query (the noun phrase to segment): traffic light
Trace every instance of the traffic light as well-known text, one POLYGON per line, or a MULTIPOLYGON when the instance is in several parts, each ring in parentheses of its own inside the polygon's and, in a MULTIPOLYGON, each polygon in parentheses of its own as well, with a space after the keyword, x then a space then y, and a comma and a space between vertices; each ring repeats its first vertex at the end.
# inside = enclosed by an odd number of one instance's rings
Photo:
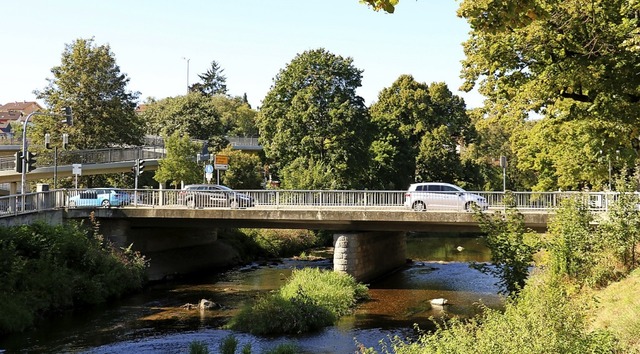
POLYGON ((22 173, 22 153, 19 151, 15 153, 15 172, 20 173, 22 173))
POLYGON ((36 154, 27 151, 26 160, 26 171, 29 172, 34 171, 32 170, 36 169, 36 154))
POLYGON ((145 160, 142 159, 138 159, 138 175, 142 174, 144 169, 145 160))
POLYGON ((63 107, 63 113, 65 117, 65 119, 64 121, 67 125, 72 126, 73 124, 72 110, 71 107, 67 106, 68 107, 63 107))
POLYGON ((144 168, 145 160, 141 159, 136 159, 135 163, 134 161, 134 165, 131 169, 131 170, 136 176, 141 174, 142 173, 143 173, 144 168))

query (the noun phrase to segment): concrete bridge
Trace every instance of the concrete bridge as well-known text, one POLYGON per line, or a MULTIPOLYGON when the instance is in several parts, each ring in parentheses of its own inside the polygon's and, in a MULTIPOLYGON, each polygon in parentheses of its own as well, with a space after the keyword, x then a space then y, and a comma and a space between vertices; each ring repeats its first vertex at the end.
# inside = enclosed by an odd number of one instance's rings
MULTIPOLYGON (((246 208, 231 208, 227 206, 204 206, 196 208, 187 207, 182 190, 120 190, 131 197, 122 206, 109 208, 83 207, 69 208, 69 200, 82 191, 76 190, 58 190, 49 192, 35 193, 0 198, 0 224, 8 225, 44 217, 50 224, 67 220, 87 220, 92 212, 100 222, 103 234, 121 246, 134 245, 134 249, 144 252, 174 253, 181 249, 217 244, 217 230, 223 228, 277 228, 318 229, 334 231, 334 269, 351 275, 362 281, 367 281, 398 267, 405 263, 405 232, 410 231, 480 231, 474 214, 463 209, 417 212, 403 206, 404 191, 309 191, 263 190, 239 191, 255 200, 255 206, 246 208)), ((523 214, 526 226, 540 232, 544 232, 558 200, 570 194, 548 193, 540 197, 540 193, 519 192, 514 199, 523 214)), ((472 192, 485 196, 490 208, 485 213, 501 213, 504 194, 499 192, 472 192)), ((606 211, 608 195, 593 193, 584 197, 603 202, 592 207, 594 211, 606 211)), ((182 266, 182 262, 174 262, 174 266, 157 272, 153 277, 160 278, 182 266)), ((213 248, 203 258, 226 251, 213 248)), ((195 257, 185 255, 185 260, 195 257)))

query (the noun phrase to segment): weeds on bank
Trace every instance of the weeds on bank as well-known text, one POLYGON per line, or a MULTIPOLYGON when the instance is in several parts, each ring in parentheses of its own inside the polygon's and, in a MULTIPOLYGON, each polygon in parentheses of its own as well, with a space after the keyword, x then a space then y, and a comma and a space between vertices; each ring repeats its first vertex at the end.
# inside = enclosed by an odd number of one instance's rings
POLYGON ((326 242, 325 237, 322 233, 306 230, 254 229, 230 229, 219 232, 219 239, 233 246, 239 252, 242 260, 246 261, 261 257, 266 258, 289 257, 300 253, 314 247, 323 245, 326 242))
MULTIPOLYGON (((239 341, 232 335, 225 337, 219 345, 219 354, 236 354, 239 341)), ((271 349, 269 349, 263 352, 265 354, 295 354, 299 352, 299 349, 297 345, 293 343, 282 343, 271 349)), ((195 341, 190 343, 189 354, 207 354, 210 352, 205 342, 195 341)), ((247 343, 242 348, 240 352, 242 354, 252 354, 251 344, 247 343)))
MULTIPOLYGON (((465 322, 454 319, 434 331, 420 335, 418 340, 409 342, 401 338, 393 338, 388 345, 383 345, 383 353, 492 353, 640 353, 640 344, 636 336, 640 328, 637 295, 640 279, 638 271, 637 248, 640 241, 640 212, 637 208, 638 200, 635 194, 620 194, 597 225, 582 196, 563 200, 549 227, 549 234, 539 240, 544 254, 543 263, 537 264, 535 274, 528 277, 519 293, 507 299, 504 312, 487 309, 480 316, 465 322), (593 321, 589 315, 595 308, 599 309, 593 321), (613 282, 628 276, 619 286, 613 282)), ((514 232, 517 240, 520 227, 519 218, 506 217, 504 223, 496 223, 498 232, 514 232)), ((517 242, 511 242, 514 234, 498 237, 494 246, 517 250, 517 242)), ((374 349, 360 346, 359 353, 375 353, 374 349)), ((518 258, 503 258, 520 264, 518 258)))
POLYGON ((305 268, 300 270, 295 270, 287 283, 279 291, 259 298, 252 304, 247 305, 229 322, 228 327, 232 329, 260 335, 275 334, 295 334, 311 332, 333 324, 340 317, 352 311, 358 301, 367 297, 367 287, 358 283, 350 276, 345 274, 311 268, 305 268))
POLYGON ((54 226, 43 223, 36 224, 5 228, 0 228, 0 311, 0 335, 13 332, 18 332, 32 326, 37 317, 45 313, 87 304, 96 304, 142 288, 145 281, 145 270, 147 263, 144 257, 128 248, 120 249, 107 242, 96 232, 98 224, 94 224, 93 233, 77 224, 72 223, 54 226))

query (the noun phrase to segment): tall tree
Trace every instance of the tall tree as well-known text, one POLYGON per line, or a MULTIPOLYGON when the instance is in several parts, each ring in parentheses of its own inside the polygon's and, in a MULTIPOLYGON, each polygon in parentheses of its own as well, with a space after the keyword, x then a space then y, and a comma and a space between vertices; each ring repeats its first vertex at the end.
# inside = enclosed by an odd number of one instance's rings
POLYGON ((176 131, 187 135, 194 139, 205 140, 209 142, 209 146, 215 151, 219 151, 226 146, 227 142, 224 137, 225 133, 220 115, 212 98, 198 93, 190 93, 184 96, 171 97, 149 103, 142 115, 142 117, 146 125, 147 133, 154 135, 158 135, 171 136, 176 131))
POLYGON ((457 142, 449 133, 446 126, 442 125, 423 135, 416 160, 416 174, 419 179, 423 181, 440 181, 455 182, 461 177, 462 167, 460 157, 457 151, 457 142))
POLYGON ((208 96, 219 95, 227 95, 226 78, 223 74, 224 69, 221 69, 218 63, 214 60, 211 64, 211 67, 204 73, 198 75, 202 82, 203 83, 196 83, 190 87, 190 91, 200 92, 201 93, 208 96))
POLYGON ((437 171, 426 172, 423 167, 418 169, 416 165, 427 166, 434 156, 429 156, 429 151, 435 154, 435 150, 426 148, 431 142, 424 141, 425 137, 443 139, 447 140, 447 144, 457 156, 456 149, 458 144, 463 145, 474 137, 471 121, 465 111, 465 105, 462 99, 452 94, 444 83, 433 83, 429 85, 417 82, 411 75, 401 75, 391 86, 380 91, 377 102, 370 107, 372 121, 378 129, 370 150, 374 162, 371 167, 371 186, 394 189, 405 188, 417 177, 416 173, 423 174, 421 178, 442 180, 454 183, 460 176, 460 160, 458 155, 456 165, 445 166, 453 172, 437 171), (437 134, 430 133, 443 126, 443 131, 437 134), (438 177, 432 173, 442 173, 438 177))
POLYGON ((59 113, 63 106, 71 106, 74 118, 73 127, 61 127, 59 116, 38 116, 34 121, 35 127, 28 131, 31 141, 42 142, 45 133, 52 133, 54 143, 58 143, 62 128, 70 135, 69 143, 71 148, 80 149, 102 148, 126 144, 140 144, 143 139, 143 124, 135 113, 136 101, 140 93, 125 90, 130 78, 121 72, 108 45, 96 45, 93 39, 78 39, 72 43, 67 45, 62 55, 61 65, 52 68, 53 78, 47 79, 50 84, 42 90, 33 92, 55 113, 59 113))
POLYGON ((172 135, 166 138, 166 144, 167 156, 159 162, 158 168, 154 176, 155 180, 162 184, 168 183, 177 189, 183 181, 185 184, 201 182, 203 175, 203 170, 198 164, 195 157, 200 151, 200 146, 196 143, 192 141, 188 134, 185 134, 179 131, 175 131, 172 135))
POLYGON ((263 167, 259 156, 255 154, 247 153, 237 150, 232 150, 230 147, 221 152, 229 157, 229 167, 227 171, 225 171, 222 177, 222 183, 234 189, 260 189, 261 185, 264 180, 263 175, 263 167))
MULTIPOLYGON (((351 58, 344 58, 321 49, 307 51, 298 55, 275 77, 273 85, 264 100, 258 116, 257 123, 260 133, 260 140, 266 155, 280 171, 284 169, 298 159, 312 160, 331 171, 335 188, 362 188, 366 174, 367 152, 370 141, 370 125, 368 113, 362 98, 356 94, 356 89, 361 86, 362 71, 353 66, 351 58)), ((297 165, 304 166, 309 164, 298 160, 297 165)))

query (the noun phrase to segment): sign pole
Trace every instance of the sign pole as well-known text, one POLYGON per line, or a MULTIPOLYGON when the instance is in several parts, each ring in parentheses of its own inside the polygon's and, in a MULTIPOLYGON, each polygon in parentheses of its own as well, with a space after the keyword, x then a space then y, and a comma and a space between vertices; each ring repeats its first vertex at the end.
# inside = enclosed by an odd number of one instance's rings
POLYGON ((220 170, 227 170, 229 166, 228 164, 229 162, 229 156, 225 155, 215 155, 214 158, 214 167, 217 173, 217 184, 220 184, 220 170))

